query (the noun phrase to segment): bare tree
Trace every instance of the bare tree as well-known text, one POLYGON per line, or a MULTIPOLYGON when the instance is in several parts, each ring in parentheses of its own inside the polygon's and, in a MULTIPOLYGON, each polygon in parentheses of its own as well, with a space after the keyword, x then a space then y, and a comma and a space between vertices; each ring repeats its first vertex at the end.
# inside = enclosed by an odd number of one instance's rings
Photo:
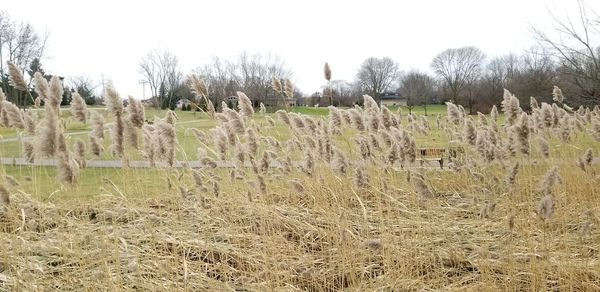
POLYGON ((435 89, 435 79, 427 74, 419 71, 414 70, 405 74, 401 77, 399 91, 401 95, 407 99, 407 107, 411 113, 415 105, 423 104, 425 107, 425 115, 427 115, 427 105, 432 96, 435 89))
POLYGON ((454 48, 448 49, 438 54, 431 63, 431 67, 442 81, 445 89, 448 93, 452 101, 456 103, 461 95, 466 94, 467 102, 472 105, 472 96, 471 92, 466 90, 477 80, 482 69, 485 54, 479 49, 475 47, 463 47, 461 48, 454 48))
POLYGON ((267 104, 267 98, 271 97, 276 98, 277 96, 272 87, 272 79, 284 80, 291 78, 292 72, 281 59, 276 56, 268 54, 263 56, 261 53, 250 54, 246 52, 242 52, 235 61, 223 60, 214 56, 211 62, 194 70, 194 73, 200 76, 208 86, 209 93, 209 97, 215 106, 220 106, 222 100, 228 102, 227 98, 237 96, 236 91, 244 91, 257 107, 260 101, 267 104))
POLYGON ((396 80, 399 73, 398 64, 389 57, 380 58, 370 57, 363 62, 357 74, 357 80, 366 92, 371 95, 374 99, 378 100, 385 91, 389 89, 396 80))
POLYGON ((292 76, 292 72, 281 59, 277 56, 269 54, 263 55, 259 53, 251 54, 245 51, 240 54, 237 61, 235 75, 238 79, 238 82, 243 88, 245 92, 254 102, 257 107, 259 102, 265 103, 268 96, 273 93, 271 82, 273 77, 281 79, 290 79, 292 76))
POLYGON ((578 95, 582 97, 596 100, 600 98, 600 16, 582 1, 578 0, 578 16, 573 20, 569 16, 561 17, 556 12, 548 11, 554 22, 554 31, 559 35, 552 37, 540 29, 532 27, 533 34, 542 44, 553 50, 560 63, 559 69, 561 73, 570 77, 574 84, 579 90, 578 95))
POLYGON ((101 84, 101 83, 93 81, 89 76, 85 75, 81 75, 68 78, 68 83, 70 88, 75 91, 79 93, 84 100, 87 105, 95 105, 97 96, 95 91, 101 84))
POLYGON ((13 91, 8 85, 6 78, 7 71, 5 67, 6 61, 9 61, 16 65, 25 73, 25 69, 29 68, 33 62, 39 62, 43 58, 48 35, 41 36, 37 34, 31 25, 27 23, 12 21, 6 12, 0 10, 0 74, 2 78, 0 84, 7 95, 9 99, 13 100, 17 105, 26 105, 28 93, 13 91))
POLYGON ((140 71, 144 79, 149 85, 153 99, 154 106, 157 107, 173 106, 176 89, 182 81, 182 74, 179 68, 178 58, 168 50, 153 50, 143 57, 139 63, 140 71))

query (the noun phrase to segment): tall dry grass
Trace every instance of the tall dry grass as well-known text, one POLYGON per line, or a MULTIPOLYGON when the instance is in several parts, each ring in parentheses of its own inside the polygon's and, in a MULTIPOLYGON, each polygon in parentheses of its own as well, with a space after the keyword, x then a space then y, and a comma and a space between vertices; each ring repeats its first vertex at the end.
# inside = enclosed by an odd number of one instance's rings
MULTIPOLYGON (((451 158, 449 169, 441 171, 434 167, 420 167, 418 148, 434 138, 429 120, 409 113, 404 118, 364 95, 364 108, 343 109, 330 107, 330 116, 318 118, 282 110, 277 112, 278 122, 255 117, 251 99, 240 91, 238 109, 223 108, 213 114, 216 126, 209 130, 191 129, 197 140, 197 161, 176 161, 181 148, 177 136, 177 117, 171 112, 149 125, 133 100, 126 110, 116 90, 110 86, 106 93, 108 111, 112 117, 111 149, 125 160, 131 151, 141 151, 153 169, 144 170, 120 169, 125 183, 146 191, 151 181, 140 182, 139 172, 154 171, 153 180, 164 180, 159 197, 135 197, 121 191, 126 187, 104 178, 101 189, 104 196, 89 204, 66 201, 47 202, 35 199, 22 188, 29 183, 12 184, 4 175, 0 181, 0 243, 11 248, 0 250, 0 287, 12 290, 35 290, 40 287, 79 290, 103 288, 115 290, 298 290, 321 291, 360 290, 599 290, 600 268, 596 256, 599 234, 596 190, 599 180, 594 156, 600 149, 593 142, 600 119, 600 110, 567 111, 564 106, 544 104, 530 114, 522 111, 515 96, 506 91, 502 107, 505 116, 470 118, 461 106, 449 103, 446 118, 435 118, 439 132, 457 140, 465 153, 451 158), (139 130, 142 134, 140 150, 123 142, 139 130)), ((34 155, 51 154, 57 161, 57 174, 65 189, 75 192, 89 169, 83 169, 87 152, 100 156, 105 121, 98 115, 91 113, 90 148, 77 139, 71 153, 53 98, 60 92, 56 83, 46 84, 38 79, 37 89, 47 102, 41 130, 32 146, 43 150, 34 155), (47 140, 54 146, 36 145, 47 140)), ((192 82, 197 94, 209 100, 199 78, 192 82)), ((24 155, 29 155, 31 147, 23 141, 24 155)))

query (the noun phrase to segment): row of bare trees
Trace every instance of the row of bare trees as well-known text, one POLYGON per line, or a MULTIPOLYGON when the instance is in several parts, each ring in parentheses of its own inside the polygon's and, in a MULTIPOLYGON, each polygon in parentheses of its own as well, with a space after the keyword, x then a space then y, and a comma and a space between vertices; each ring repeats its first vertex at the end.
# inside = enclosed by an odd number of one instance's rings
MULTIPOLYGON (((266 54, 242 52, 235 60, 225 60, 214 56, 209 63, 195 69, 190 73, 197 75, 206 83, 208 90, 208 96, 214 105, 220 106, 222 101, 230 102, 230 98, 237 96, 236 91, 242 91, 252 98, 256 106, 261 102, 268 104, 268 99, 277 97, 276 93, 272 88, 272 78, 287 79, 292 78, 292 71, 279 57, 270 54, 266 54)), ((186 86, 186 79, 181 71, 177 57, 167 50, 154 50, 147 54, 140 62, 139 66, 144 83, 148 84, 154 105, 163 107, 170 106, 179 99, 191 99, 192 96, 186 86)), ((295 89, 295 94, 302 96, 299 91, 295 89)))

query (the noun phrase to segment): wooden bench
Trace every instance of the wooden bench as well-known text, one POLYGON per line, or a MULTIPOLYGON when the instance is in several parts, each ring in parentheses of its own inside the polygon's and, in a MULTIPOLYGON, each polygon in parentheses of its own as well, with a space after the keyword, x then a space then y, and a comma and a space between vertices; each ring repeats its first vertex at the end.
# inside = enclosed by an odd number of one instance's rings
POLYGON ((440 165, 440 168, 443 169, 444 157, 444 155, 446 151, 446 149, 442 148, 419 148, 417 152, 417 156, 416 161, 420 161, 421 165, 423 165, 425 161, 438 161, 440 165))

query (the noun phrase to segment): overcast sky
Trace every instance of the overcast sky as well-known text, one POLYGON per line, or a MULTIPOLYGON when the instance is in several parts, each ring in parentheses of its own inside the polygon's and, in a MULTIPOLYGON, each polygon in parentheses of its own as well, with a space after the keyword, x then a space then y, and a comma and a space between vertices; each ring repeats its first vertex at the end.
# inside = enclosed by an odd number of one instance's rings
MULTIPOLYGON (((413 69, 428 70, 432 58, 444 49, 472 45, 480 48, 489 56, 522 51, 535 44, 528 27, 532 24, 545 27, 552 25, 547 10, 568 11, 576 7, 576 0, 568 0, 436 1, 348 1, 305 0, 301 1, 238 1, 230 0, 208 1, 112 1, 2 1, 0 9, 8 12, 12 19, 31 23, 39 33, 49 32, 48 57, 42 63, 48 72, 66 76, 87 75, 98 81, 103 77, 112 81, 121 94, 142 97, 141 76, 138 69, 139 59, 154 48, 168 49, 178 57, 184 74, 209 61, 211 57, 234 58, 242 51, 276 54, 290 66, 294 73, 293 81, 299 89, 306 93, 317 91, 324 82, 322 69, 325 62, 330 62, 334 79, 352 80, 363 60, 369 56, 382 57, 387 56, 397 61, 404 72, 413 69)), ((600 11, 599 4, 587 1, 596 11, 600 11)))

